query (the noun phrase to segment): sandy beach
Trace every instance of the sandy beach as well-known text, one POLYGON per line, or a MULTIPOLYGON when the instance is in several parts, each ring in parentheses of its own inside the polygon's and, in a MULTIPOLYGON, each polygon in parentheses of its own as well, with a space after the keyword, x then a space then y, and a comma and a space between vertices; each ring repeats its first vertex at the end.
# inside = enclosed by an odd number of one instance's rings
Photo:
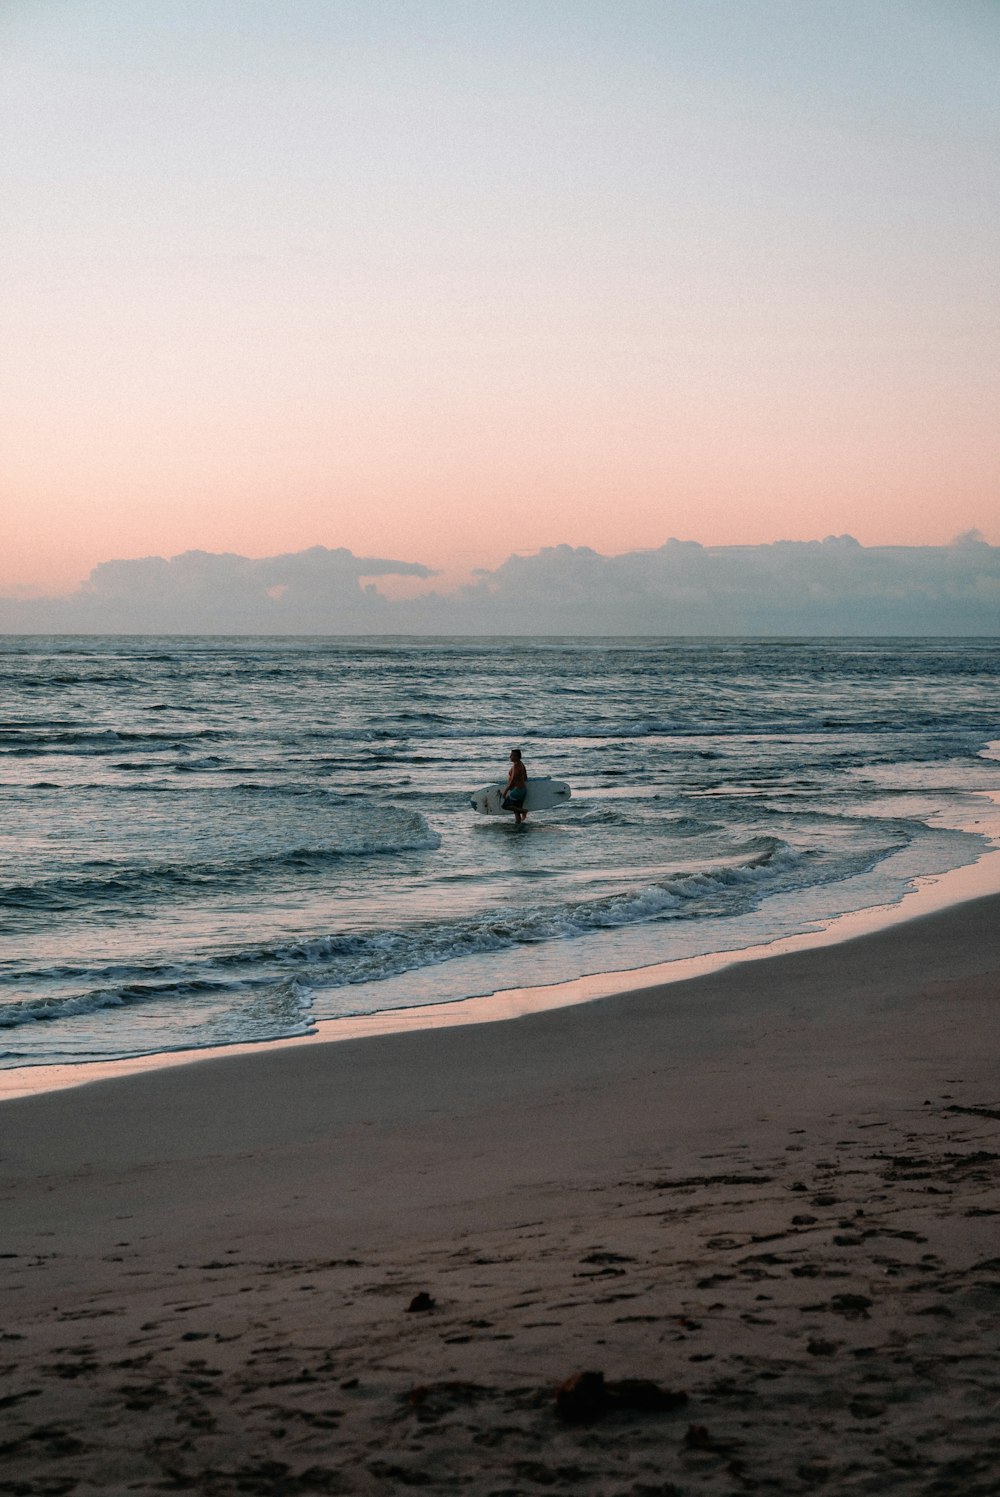
POLYGON ((1000 1084, 997 1079, 1000 898, 989 896, 858 939, 516 1020, 215 1058, 1 1104, 0 1491, 21 1494, 134 1492, 528 1494, 551 1490, 608 1497, 702 1492, 991 1494, 1000 1489, 996 1316, 1000 1303, 1000 1084))

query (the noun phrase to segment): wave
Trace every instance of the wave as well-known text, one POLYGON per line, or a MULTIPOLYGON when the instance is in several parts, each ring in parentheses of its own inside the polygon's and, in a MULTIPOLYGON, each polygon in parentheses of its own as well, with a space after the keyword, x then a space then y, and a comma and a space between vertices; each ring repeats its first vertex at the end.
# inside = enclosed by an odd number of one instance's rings
POLYGON ((126 986, 66 996, 62 995, 19 1000, 0 1007, 0 1030, 36 1023, 55 1022, 70 1017, 112 1008, 222 991, 228 988, 229 984, 193 979, 185 982, 126 986))
MULTIPOLYGON (((839 858, 824 868, 812 852, 799 853, 777 838, 762 838, 753 852, 741 861, 664 877, 633 890, 588 900, 566 901, 539 909, 487 910, 474 917, 399 930, 325 936, 258 948, 257 959, 297 965, 304 980, 314 985, 345 985, 376 980, 462 957, 496 953, 555 940, 569 940, 627 926, 663 920, 692 919, 741 913, 756 906, 768 894, 834 881, 868 871, 897 849, 887 846, 839 858)), ((242 962, 247 957, 234 954, 225 961, 242 962)))
MULTIPOLYGON (((463 958, 490 957, 549 942, 566 941, 641 924, 743 915, 763 904, 766 898, 837 882, 869 871, 899 849, 899 842, 833 856, 815 847, 797 850, 777 837, 758 837, 738 859, 662 877, 637 888, 591 899, 564 900, 539 908, 493 908, 467 917, 398 928, 334 934, 253 945, 170 965, 60 967, 22 975, 23 981, 74 982, 74 992, 15 1002, 0 1010, 0 1028, 46 1024, 88 1013, 154 1003, 177 1004, 175 1023, 186 1034, 181 1046, 194 1047, 243 1039, 267 1039, 309 1027, 301 1015, 320 1004, 319 992, 371 983, 463 958)), ((151 1050, 164 1048, 158 1015, 143 1046, 151 1050)), ((139 1018, 128 1033, 146 1033, 139 1018)))
MULTIPOLYGON (((329 765, 342 766, 343 757, 363 750, 366 767, 378 762, 378 754, 393 762, 434 763, 438 755, 427 757, 428 746, 443 743, 491 743, 507 736, 502 723, 490 720, 445 720, 435 713, 400 711, 362 726, 311 727, 284 732, 274 747, 307 754, 317 771, 329 765)), ((165 753, 185 755, 207 743, 225 743, 230 751, 247 744, 239 732, 231 728, 87 729, 68 724, 0 724, 0 757, 25 758, 61 755, 80 758, 165 753)), ((751 724, 677 714, 674 718, 612 718, 537 722, 524 725, 518 736, 525 742, 612 751, 614 744, 662 739, 676 745, 676 751, 706 763, 727 759, 725 751, 692 741, 707 740, 720 744, 737 741, 758 730, 751 724)), ((820 730, 824 736, 822 760, 828 768, 857 758, 856 737, 861 736, 868 745, 866 761, 895 762, 898 756, 892 747, 899 731, 893 721, 873 721, 867 715, 820 718, 774 713, 767 721, 767 732, 791 740, 814 739, 820 730)), ((981 725, 961 731, 930 716, 910 720, 908 732, 921 732, 925 757, 933 760, 976 751, 995 724, 995 716, 984 714, 981 725)), ((634 772, 631 766, 601 772, 623 776, 634 772)), ((153 711, 173 710, 159 704, 153 711)))
POLYGON ((88 687, 95 685, 110 685, 114 687, 128 686, 140 684, 138 678, 133 675, 116 673, 108 674, 93 673, 88 671, 70 672, 63 671, 50 674, 24 673, 9 671, 0 671, 0 685, 8 685, 17 689, 28 687, 33 688, 43 688, 60 687, 68 685, 82 685, 88 687))
POLYGON ((566 808, 566 819, 571 821, 573 826, 582 828, 593 826, 646 830, 654 827, 659 835, 677 838, 701 837, 725 830, 726 823, 703 815, 699 817, 665 812, 659 797, 654 794, 631 794, 603 800, 600 790, 596 788, 589 799, 583 794, 566 808))
MULTIPOLYGON (((51 1024, 108 1010, 140 1007, 155 1004, 183 1004, 184 1000, 228 998, 233 994, 233 983, 192 978, 187 980, 131 984, 79 993, 20 1000, 0 1008, 0 1030, 11 1030, 29 1026, 51 1024)), ((300 1021, 288 1023, 289 1014, 275 1034, 255 1034, 258 1039, 283 1036, 308 1030, 311 995, 308 989, 292 979, 276 984, 270 980, 262 980, 255 986, 268 994, 267 1008, 272 1012, 279 1008, 298 1010, 300 1021)), ((193 1038, 178 1048, 197 1048, 199 1041, 193 1038)), ((209 1045, 217 1043, 219 1036, 213 1035, 200 1042, 209 1045)), ((244 996, 249 984, 240 983, 240 994, 244 996)), ((159 1040, 151 1049, 161 1049, 159 1040)))
POLYGON ((40 731, 34 727, 22 729, 0 728, 0 755, 12 757, 32 757, 56 754, 86 757, 125 752, 155 752, 172 749, 187 753, 189 744, 228 739, 231 735, 222 729, 203 729, 141 732, 120 730, 87 730, 71 728, 51 731, 40 731))
POLYGON ((231 856, 210 860, 146 864, 89 864, 91 870, 23 883, 0 883, 0 905, 9 910, 60 913, 110 905, 141 913, 141 902, 153 896, 174 897, 191 891, 236 886, 282 871, 307 872, 349 858, 379 858, 408 853, 434 851, 441 845, 441 838, 418 812, 406 812, 380 837, 364 826, 340 832, 337 844, 302 844, 241 856, 231 856))
MULTIPOLYGON (((791 876, 801 860, 778 839, 762 839, 741 863, 667 878, 637 889, 588 901, 565 902, 537 910, 492 910, 461 920, 441 921, 416 927, 268 943, 217 954, 186 971, 184 963, 171 963, 169 970, 147 965, 130 969, 114 963, 101 967, 64 966, 36 976, 75 984, 72 993, 19 1000, 0 1008, 0 1029, 59 1020, 97 1011, 152 1003, 232 995, 233 1004, 242 1008, 253 991, 292 983, 304 1008, 313 987, 351 985, 439 964, 458 957, 496 953, 659 919, 688 918, 711 912, 713 897, 791 876), (86 992, 78 990, 81 983, 94 984, 86 992)), ((110 878, 103 887, 107 893, 119 886, 110 878)), ((136 886, 125 883, 122 888, 133 894, 136 886)), ((31 981, 32 973, 22 973, 22 981, 31 981)))

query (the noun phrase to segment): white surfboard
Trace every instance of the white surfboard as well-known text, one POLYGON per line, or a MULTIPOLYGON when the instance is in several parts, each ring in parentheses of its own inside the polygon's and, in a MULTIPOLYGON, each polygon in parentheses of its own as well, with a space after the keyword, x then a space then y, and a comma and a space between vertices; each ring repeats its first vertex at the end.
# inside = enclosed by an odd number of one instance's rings
MULTIPOLYGON (((564 782, 542 777, 528 779, 526 797, 521 808, 527 812, 551 809, 569 801, 571 794, 570 787, 564 782)), ((474 810, 485 815, 511 815, 514 809, 504 810, 501 804, 504 792, 504 782, 486 786, 471 795, 470 802, 474 810)))

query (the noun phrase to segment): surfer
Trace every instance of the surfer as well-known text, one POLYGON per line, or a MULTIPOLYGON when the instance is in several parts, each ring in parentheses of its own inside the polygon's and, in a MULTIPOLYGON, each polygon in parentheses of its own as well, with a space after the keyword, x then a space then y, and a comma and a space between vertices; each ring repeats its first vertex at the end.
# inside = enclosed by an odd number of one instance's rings
POLYGON ((510 751, 510 768, 507 781, 503 791, 502 808, 514 812, 516 825, 522 824, 528 815, 523 806, 527 791, 527 773, 520 750, 515 748, 510 751))

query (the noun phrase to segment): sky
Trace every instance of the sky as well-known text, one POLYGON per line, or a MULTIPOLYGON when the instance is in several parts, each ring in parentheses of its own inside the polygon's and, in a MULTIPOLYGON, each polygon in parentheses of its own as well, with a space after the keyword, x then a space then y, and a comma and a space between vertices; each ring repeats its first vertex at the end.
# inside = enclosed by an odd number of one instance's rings
POLYGON ((391 563, 375 585, 391 592, 449 588, 548 548, 590 548, 609 558, 662 547, 670 537, 730 548, 851 534, 865 547, 943 547, 965 530, 1000 543, 1000 169, 1000 5, 988 0, 229 0, 7 0, 0 7, 0 108, 5 206, 0 229, 0 597, 73 592, 102 563, 196 552, 265 559, 324 549, 391 563))

